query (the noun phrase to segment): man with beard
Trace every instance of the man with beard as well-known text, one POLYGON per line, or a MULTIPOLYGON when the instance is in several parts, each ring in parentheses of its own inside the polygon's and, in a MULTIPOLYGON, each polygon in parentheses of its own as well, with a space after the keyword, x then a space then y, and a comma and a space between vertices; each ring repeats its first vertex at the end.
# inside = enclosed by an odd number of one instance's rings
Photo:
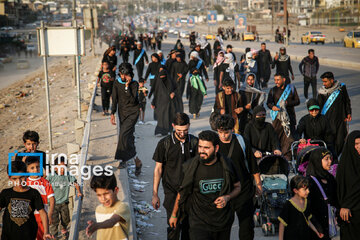
POLYGON ((134 135, 135 127, 139 114, 138 88, 139 84, 133 80, 134 75, 131 64, 127 63, 122 63, 119 67, 119 75, 113 84, 112 97, 111 124, 116 125, 115 114, 117 110, 120 123, 120 130, 116 153, 115 154, 115 159, 120 162, 118 168, 125 168, 128 160, 135 157, 135 162, 136 166, 135 175, 140 175, 142 163, 136 155, 136 150, 134 140, 135 140, 134 135))
POLYGON ((139 42, 137 43, 137 47, 134 51, 133 65, 136 66, 137 71, 139 79, 143 77, 144 63, 144 58, 146 62, 147 65, 148 63, 148 57, 145 50, 143 48, 141 42, 139 42))
POLYGON ((258 67, 258 78, 260 82, 262 88, 267 88, 268 82, 270 78, 271 72, 272 59, 270 51, 266 49, 266 43, 262 42, 264 43, 261 43, 261 49, 258 53, 257 59, 258 67))
POLYGON ((293 81, 295 78, 293 72, 293 70, 291 64, 290 55, 289 57, 286 53, 286 49, 285 47, 281 47, 280 50, 280 57, 277 52, 272 63, 272 68, 275 68, 276 65, 276 74, 279 74, 283 76, 286 80, 286 84, 290 84, 290 80, 289 73, 290 72, 292 76, 291 77, 293 81))
POLYGON ((231 160, 223 156, 219 152, 219 138, 217 134, 209 129, 199 134, 198 155, 183 165, 184 176, 169 222, 170 226, 176 226, 182 219, 178 219, 179 207, 186 210, 189 216, 190 235, 190 239, 203 240, 213 239, 216 240, 230 240, 231 228, 234 218, 234 213, 229 203, 230 201, 238 196, 240 192, 240 183, 235 171, 231 160))
POLYGON ((205 84, 202 78, 204 74, 206 81, 209 81, 208 75, 206 70, 202 59, 199 59, 199 54, 195 51, 193 51, 190 57, 191 59, 188 64, 190 76, 187 87, 187 91, 186 95, 189 100, 189 110, 192 115, 193 113, 193 118, 195 119, 201 115, 199 114, 203 101, 203 97, 207 95, 206 88, 205 84))
POLYGON ((316 76, 319 69, 319 62, 318 58, 314 55, 314 50, 309 48, 308 52, 308 56, 304 58, 303 59, 299 65, 299 69, 301 73, 304 77, 304 95, 307 100, 308 98, 308 88, 311 83, 313 98, 317 98, 317 80, 316 76))
POLYGON ((240 114, 240 126, 239 131, 242 135, 243 133, 246 125, 252 118, 252 114, 253 110, 256 106, 260 105, 262 106, 266 98, 266 93, 260 90, 258 86, 256 86, 256 75, 252 73, 249 73, 245 78, 245 84, 241 87, 239 91, 241 98, 242 103, 244 107, 244 111, 240 114))
POLYGON ((300 101, 295 87, 294 85, 285 83, 286 79, 285 77, 279 74, 275 74, 274 79, 276 86, 270 89, 268 96, 267 103, 268 108, 271 109, 270 113, 273 123, 274 128, 280 140, 281 144, 281 148, 284 155, 287 160, 291 159, 290 147, 293 140, 291 135, 295 133, 296 120, 295 107, 299 105, 300 101))
POLYGON ((235 170, 238 173, 241 186, 241 193, 231 202, 232 207, 236 212, 239 223, 239 231, 238 235, 240 240, 250 240, 254 239, 254 227, 253 216, 255 209, 253 202, 253 200, 255 193, 255 187, 253 183, 255 179, 256 185, 256 192, 258 196, 261 196, 262 188, 258 166, 254 157, 250 143, 240 135, 233 134, 234 120, 230 115, 223 115, 218 119, 216 124, 220 142, 219 152, 224 156, 226 156, 231 159, 235 170))
POLYGON ((172 129, 171 122, 175 113, 175 102, 174 104, 175 90, 176 90, 175 85, 168 76, 167 70, 160 66, 158 76, 152 88, 156 89, 154 91, 154 96, 152 101, 151 106, 154 110, 157 121, 157 125, 155 129, 155 136, 163 136, 167 135, 172 129))
POLYGON ((232 53, 228 53, 224 55, 224 59, 225 58, 223 63, 220 67, 219 71, 220 71, 220 84, 219 88, 223 87, 222 86, 223 79, 231 78, 233 80, 234 84, 234 90, 236 91, 237 88, 240 88, 240 79, 241 81, 240 74, 240 68, 239 66, 234 59, 234 55, 230 54, 232 53))
POLYGON ((171 77, 176 84, 176 90, 175 94, 176 108, 178 112, 183 112, 184 110, 182 98, 184 91, 185 87, 186 77, 188 70, 188 66, 186 62, 182 59, 182 55, 179 51, 176 55, 176 62, 173 63, 172 66, 170 74, 171 77))
POLYGON ((265 122, 266 114, 266 109, 262 106, 256 106, 253 111, 253 119, 246 125, 244 133, 244 138, 250 142, 254 156, 258 160, 262 158, 264 153, 268 152, 269 153, 273 153, 276 155, 281 155, 280 147, 278 138, 273 127, 269 122, 265 122))
MULTIPOLYGON (((163 205, 166 210, 167 216, 167 223, 169 223, 177 195, 179 191, 183 176, 182 165, 186 162, 196 156, 198 140, 195 136, 188 134, 190 125, 189 117, 184 113, 177 113, 172 124, 174 130, 171 135, 160 140, 155 150, 153 157, 156 163, 154 171, 153 193, 152 202, 154 209, 159 209, 160 205, 160 200, 158 194, 159 185, 161 178, 165 196, 163 205)), ((180 232, 181 234, 181 239, 184 240, 189 239, 189 226, 187 217, 184 212, 180 213, 184 219, 181 224, 179 224, 174 228, 169 226, 167 238, 169 240, 176 240, 180 239, 180 232)))
POLYGON ((345 84, 338 81, 334 80, 334 76, 332 72, 326 72, 320 76, 324 85, 319 89, 318 101, 321 110, 321 114, 326 116, 329 121, 328 125, 332 127, 333 133, 335 137, 335 150, 337 155, 340 155, 348 132, 347 127, 347 123, 352 120, 351 111, 351 104, 347 89, 345 84))

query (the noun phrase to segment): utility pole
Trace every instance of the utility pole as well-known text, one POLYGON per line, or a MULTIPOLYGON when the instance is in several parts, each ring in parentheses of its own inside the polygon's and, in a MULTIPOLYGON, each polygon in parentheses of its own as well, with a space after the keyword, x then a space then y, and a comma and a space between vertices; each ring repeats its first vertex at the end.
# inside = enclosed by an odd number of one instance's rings
POLYGON ((287 0, 284 0, 284 16, 285 32, 285 45, 287 48, 288 44, 288 40, 289 42, 288 37, 288 17, 287 4, 287 0))
POLYGON ((271 8, 272 6, 271 12, 272 16, 271 29, 271 35, 275 34, 274 33, 273 29, 274 27, 274 0, 271 0, 271 8))
MULTIPOLYGON (((76 68, 77 68, 76 64, 76 60, 77 56, 74 56, 73 59, 73 77, 72 86, 76 86, 77 82, 76 81, 76 68)), ((76 0, 73 0, 72 3, 72 22, 74 28, 74 23, 76 20, 76 0)))

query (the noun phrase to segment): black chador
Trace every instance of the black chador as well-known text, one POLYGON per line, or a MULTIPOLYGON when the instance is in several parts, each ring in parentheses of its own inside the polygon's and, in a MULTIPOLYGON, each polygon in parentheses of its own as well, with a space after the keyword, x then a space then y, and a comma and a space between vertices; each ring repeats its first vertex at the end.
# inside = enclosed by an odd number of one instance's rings
POLYGON ((165 69, 161 68, 160 67, 160 71, 156 80, 154 86, 151 87, 155 89, 154 93, 154 97, 151 104, 155 107, 155 115, 157 119, 157 125, 155 129, 155 135, 161 134, 162 135, 166 135, 173 130, 171 125, 175 111, 174 97, 175 87, 168 75, 165 69))
POLYGON ((115 158, 115 159, 119 160, 126 161, 136 156, 136 150, 134 142, 134 137, 135 125, 138 119, 139 113, 138 88, 138 83, 133 80, 126 89, 125 81, 118 77, 115 81, 113 85, 112 98, 112 114, 118 113, 119 118, 120 122, 120 131, 115 158))
MULTIPOLYGON (((159 71, 160 63, 160 56, 159 58, 158 54, 155 53, 151 55, 152 60, 155 58, 157 59, 157 62, 152 61, 150 64, 148 66, 145 76, 145 80, 146 82, 148 78, 150 81, 150 86, 153 86, 153 84, 156 78, 159 71)), ((148 96, 151 97, 151 95, 148 96)))
POLYGON ((137 74, 138 72, 138 77, 139 79, 143 77, 144 63, 144 58, 147 64, 148 62, 148 57, 145 50, 141 47, 140 49, 138 48, 137 47, 134 51, 134 56, 133 63, 134 67, 136 64, 137 74))
POLYGON ((172 80, 176 85, 175 97, 176 107, 177 112, 183 112, 184 110, 182 98, 184 92, 186 80, 186 76, 188 71, 188 67, 187 63, 182 60, 181 59, 179 55, 179 61, 173 62, 170 74, 172 80))
POLYGON ((190 60, 188 65, 189 69, 190 76, 187 87, 187 91, 186 95, 189 100, 189 109, 190 113, 194 115, 195 118, 199 116, 199 113, 202 105, 203 99, 203 98, 206 94, 206 88, 202 75, 203 77, 203 74, 208 81, 208 76, 203 60, 198 58, 198 54, 195 50, 191 56, 192 56, 192 60, 190 60))

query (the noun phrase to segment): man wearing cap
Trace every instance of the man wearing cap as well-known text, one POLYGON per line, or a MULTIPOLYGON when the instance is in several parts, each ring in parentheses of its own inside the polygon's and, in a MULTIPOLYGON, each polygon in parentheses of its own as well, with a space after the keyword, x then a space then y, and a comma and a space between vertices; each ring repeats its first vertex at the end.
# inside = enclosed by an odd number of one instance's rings
POLYGON ((326 116, 320 114, 320 109, 319 102, 315 99, 311 98, 307 103, 307 107, 309 114, 308 114, 301 118, 297 126, 296 133, 295 135, 296 139, 300 141, 300 143, 305 144, 307 139, 316 140, 320 140, 325 141, 328 147, 332 148, 333 140, 332 132, 327 120, 326 116))
POLYGON ((328 120, 328 126, 332 127, 333 130, 336 154, 339 155, 341 154, 344 142, 348 132, 347 127, 347 123, 352 120, 351 111, 351 104, 347 89, 345 84, 335 80, 332 72, 324 72, 320 78, 322 79, 323 85, 319 90, 318 98, 321 114, 326 116, 328 120))
POLYGON ((188 71, 188 66, 186 62, 182 59, 182 54, 179 52, 177 52, 176 57, 176 61, 173 63, 170 74, 171 78, 175 84, 176 85, 175 96, 175 100, 177 112, 183 112, 184 110, 182 98, 184 92, 186 80, 186 76, 188 71))
POLYGON ((227 45, 226 49, 226 53, 231 53, 233 56, 234 61, 236 62, 236 57, 234 53, 233 52, 233 46, 231 45, 227 45))
POLYGON ((137 43, 137 47, 134 51, 133 65, 136 66, 137 71, 139 79, 143 77, 144 63, 144 58, 146 62, 147 65, 148 63, 148 57, 146 51, 143 49, 141 41, 137 43))

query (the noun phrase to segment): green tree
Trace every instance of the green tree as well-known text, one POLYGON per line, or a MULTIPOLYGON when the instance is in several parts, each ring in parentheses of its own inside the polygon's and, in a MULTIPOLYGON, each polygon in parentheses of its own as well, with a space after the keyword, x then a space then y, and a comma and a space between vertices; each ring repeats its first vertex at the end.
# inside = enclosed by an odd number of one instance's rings
POLYGON ((216 10, 218 14, 223 14, 224 12, 224 11, 221 5, 214 5, 213 9, 214 7, 214 10, 216 10))

